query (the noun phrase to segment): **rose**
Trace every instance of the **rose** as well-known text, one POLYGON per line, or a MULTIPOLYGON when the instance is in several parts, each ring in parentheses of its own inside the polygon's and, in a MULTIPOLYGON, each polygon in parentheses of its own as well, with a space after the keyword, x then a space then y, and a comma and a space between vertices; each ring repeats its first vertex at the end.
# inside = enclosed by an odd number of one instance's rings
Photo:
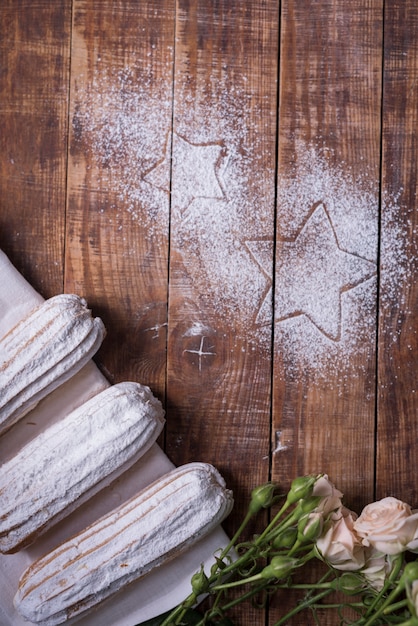
POLYGON ((367 505, 354 523, 354 529, 361 539, 364 546, 371 546, 383 554, 396 555, 408 549, 415 550, 418 546, 418 512, 412 512, 409 505, 393 497, 387 497, 367 505))
POLYGON ((363 576, 371 587, 377 591, 380 591, 383 587, 385 582, 393 567, 393 558, 376 550, 375 548, 370 547, 365 549, 365 565, 362 571, 363 576))
POLYGON ((316 509, 318 512, 322 512, 325 519, 331 512, 341 509, 342 505, 341 499, 343 495, 329 480, 327 475, 323 475, 317 479, 313 488, 312 497, 320 497, 321 499, 316 509))
MULTIPOLYGON (((406 546, 407 550, 414 553, 418 553, 418 522, 417 520, 417 525, 415 529, 414 535, 411 540, 410 540, 406 546)), ((418 510, 412 510, 412 516, 417 516, 418 514, 418 510)))
POLYGON ((323 534, 317 539, 316 546, 323 559, 336 569, 346 571, 355 571, 361 569, 365 563, 365 550, 354 530, 353 525, 356 518, 356 514, 345 507, 342 507, 330 515, 328 521, 325 525, 323 534))

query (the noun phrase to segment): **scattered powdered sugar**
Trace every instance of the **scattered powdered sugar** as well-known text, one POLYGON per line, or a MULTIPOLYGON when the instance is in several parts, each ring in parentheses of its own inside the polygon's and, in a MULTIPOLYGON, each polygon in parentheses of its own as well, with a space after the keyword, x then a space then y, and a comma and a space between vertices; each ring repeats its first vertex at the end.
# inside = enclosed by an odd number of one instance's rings
MULTIPOLYGON (((94 183, 110 199, 112 212, 122 210, 129 213, 134 220, 142 223, 151 235, 168 234, 169 195, 167 189, 147 182, 147 173, 163 158, 165 149, 170 142, 172 107, 172 98, 161 78, 160 84, 154 76, 131 67, 124 68, 112 74, 104 65, 102 70, 97 70, 91 79, 79 73, 74 92, 75 103, 73 119, 73 143, 79 152, 88 155, 88 162, 96 166, 94 183)), ((98 202, 92 193, 92 203, 98 202)))
MULTIPOLYGON (((275 321, 274 338, 284 378, 308 373, 311 380, 329 377, 330 370, 338 370, 340 379, 350 380, 374 359, 377 306, 377 266, 379 227, 379 192, 377 182, 365 167, 361 177, 354 177, 346 163, 336 164, 329 151, 301 144, 292 163, 281 164, 275 203, 274 136, 275 124, 245 90, 221 91, 216 86, 198 96, 177 90, 175 100, 163 84, 159 88, 154 79, 127 68, 114 75, 97 74, 90 83, 78 85, 75 92, 74 138, 98 165, 99 184, 111 192, 115 205, 143 224, 149 234, 170 235, 171 249, 183 263, 182 282, 187 275, 188 286, 203 315, 193 328, 206 328, 205 310, 213 311, 228 325, 235 328, 262 353, 269 355, 273 312, 275 321), (253 131, 247 111, 266 121, 265 133, 253 131)), ((383 212, 382 249, 384 262, 385 298, 397 297, 401 275, 405 277, 404 241, 394 216, 396 202, 386 204, 392 208, 383 212)))
POLYGON ((297 152, 284 177, 278 179, 278 205, 277 212, 279 237, 292 238, 299 232, 317 204, 322 203, 327 209, 339 246, 346 251, 372 261, 376 262, 378 239, 378 181, 370 175, 366 163, 361 176, 354 177, 348 164, 341 162, 337 166, 329 164, 331 159, 336 160, 331 150, 303 144, 297 147, 297 152))
POLYGON ((178 93, 178 105, 174 110, 174 118, 178 120, 173 145, 172 195, 172 246, 181 251, 192 283, 205 310, 205 303, 223 319, 224 326, 236 328, 268 355, 271 344, 272 282, 274 239, 275 140, 274 135, 275 121, 271 120, 265 134, 253 132, 250 117, 262 117, 263 102, 256 101, 251 93, 242 88, 229 91, 214 85, 196 98, 187 93, 178 93))
POLYGON ((296 237, 289 241, 278 239, 276 261, 276 295, 275 318, 278 321, 304 314, 326 337, 336 341, 341 338, 341 295, 376 274, 376 265, 366 259, 347 252, 340 248, 326 207, 322 202, 314 205, 315 209, 296 237))
POLYGON ((271 346, 272 283, 274 224, 274 119, 267 135, 251 134, 245 116, 250 109, 251 94, 237 89, 230 93, 207 93, 201 102, 187 94, 178 93, 174 105, 171 90, 158 89, 153 78, 136 74, 132 68, 126 68, 113 75, 98 72, 89 83, 80 76, 74 95, 76 104, 73 122, 74 136, 81 153, 85 151, 98 166, 97 184, 111 193, 118 211, 124 210, 145 226, 150 237, 156 233, 168 235, 168 218, 170 209, 171 247, 183 261, 193 290, 204 311, 207 306, 230 325, 231 321, 260 345, 271 346), (174 106, 174 119, 179 119, 172 134, 170 130, 174 106), (264 163, 260 175, 260 161, 264 163))
POLYGON ((342 377, 348 368, 352 377, 353 364, 366 366, 373 356, 375 347, 377 254, 378 248, 378 187, 365 170, 363 177, 355 179, 344 164, 330 166, 329 152, 309 146, 301 145, 292 165, 278 181, 278 233, 276 263, 275 324, 275 343, 285 365, 285 374, 299 376, 303 373, 329 379, 330 367, 342 377))
MULTIPOLYGON (((403 189, 399 189, 396 198, 385 192, 382 199, 381 222, 380 255, 380 303, 383 310, 397 305, 403 308, 406 303, 405 298, 408 291, 408 287, 414 278, 417 259, 417 229, 414 225, 412 215, 408 215, 407 209, 403 207, 401 200, 403 189)), ((403 311, 410 314, 412 311, 403 311)), ((409 209, 411 213, 415 209, 409 209)))
POLYGON ((349 383, 356 377, 363 377, 365 371, 375 363, 377 314, 384 307, 404 307, 403 299, 416 257, 409 249, 411 222, 400 216, 399 198, 384 193, 379 211, 378 185, 365 167, 361 177, 353 177, 345 164, 329 166, 328 152, 304 144, 299 149, 289 174, 278 180, 278 233, 276 263, 275 324, 275 348, 284 363, 283 376, 299 378, 307 373, 311 379, 329 381, 330 367, 338 374, 338 383, 349 383))
MULTIPOLYGON (((405 359, 397 360, 396 365, 391 352, 391 344, 397 353, 401 347, 404 354, 415 350, 417 332, 416 323, 416 286, 418 251, 417 236, 418 227, 416 222, 415 207, 402 201, 404 191, 401 187, 397 199, 387 194, 383 195, 381 227, 379 305, 379 344, 385 356, 382 362, 398 369, 406 366, 405 359)), ((389 384, 395 384, 397 378, 401 376, 401 372, 393 371, 389 384)), ((417 389, 411 388, 409 393, 415 393, 417 389)))

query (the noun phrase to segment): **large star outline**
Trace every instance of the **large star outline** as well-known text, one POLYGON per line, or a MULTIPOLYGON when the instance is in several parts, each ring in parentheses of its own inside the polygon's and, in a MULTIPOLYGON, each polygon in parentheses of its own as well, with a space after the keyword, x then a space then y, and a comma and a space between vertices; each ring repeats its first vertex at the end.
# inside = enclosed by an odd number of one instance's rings
MULTIPOLYGON (((376 264, 371 261, 356 254, 348 252, 340 247, 332 222, 325 206, 321 201, 313 206, 309 215, 299 232, 291 239, 278 239, 276 246, 276 256, 274 314, 275 323, 279 323, 298 316, 305 316, 326 338, 336 341, 341 340, 342 294, 364 282, 376 274, 376 264)), ((265 324, 272 296, 271 265, 271 247, 265 242, 252 240, 244 243, 266 278, 266 291, 257 313, 255 324, 265 324)))
POLYGON ((261 300, 255 319, 256 326, 266 326, 271 324, 272 310, 272 287, 271 274, 273 265, 274 251, 274 242, 266 240, 248 240, 243 243, 266 279, 264 290, 261 300))
POLYGON ((320 201, 314 207, 306 222, 293 240, 278 240, 276 250, 276 275, 275 320, 279 322, 303 314, 329 339, 336 341, 341 340, 342 295, 370 278, 376 274, 376 264, 367 259, 344 250, 340 246, 332 222, 324 204, 320 201))

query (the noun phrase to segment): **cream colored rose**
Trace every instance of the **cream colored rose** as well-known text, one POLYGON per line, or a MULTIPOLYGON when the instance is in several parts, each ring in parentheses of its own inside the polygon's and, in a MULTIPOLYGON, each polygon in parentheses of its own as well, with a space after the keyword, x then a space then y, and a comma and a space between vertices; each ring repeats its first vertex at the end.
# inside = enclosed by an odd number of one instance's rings
POLYGON ((366 558, 365 565, 361 572, 370 586, 377 591, 380 591, 383 587, 385 582, 393 567, 393 557, 379 552, 373 546, 365 549, 365 556, 366 558))
POLYGON ((338 510, 342 507, 342 503, 341 499, 343 495, 329 480, 327 475, 322 475, 316 482, 314 486, 312 496, 321 497, 322 499, 316 510, 323 513, 324 519, 332 512, 338 510))
POLYGON ((325 526, 323 533, 316 543, 317 548, 324 559, 332 566, 336 569, 346 571, 355 571, 361 569, 365 563, 365 549, 354 531, 353 526, 356 514, 345 507, 341 507, 338 511, 331 514, 328 521, 325 526))
POLYGON ((418 532, 418 512, 412 512, 409 505, 393 497, 386 497, 379 501, 370 504, 366 506, 354 524, 354 529, 362 540, 363 546, 371 546, 383 554, 396 555, 408 549, 412 550, 416 547, 418 532))
MULTIPOLYGON (((414 535, 410 541, 408 543, 406 547, 407 550, 414 553, 418 553, 418 522, 417 524, 414 535)), ((412 514, 414 516, 418 515, 418 510, 414 510, 413 509, 412 514)))

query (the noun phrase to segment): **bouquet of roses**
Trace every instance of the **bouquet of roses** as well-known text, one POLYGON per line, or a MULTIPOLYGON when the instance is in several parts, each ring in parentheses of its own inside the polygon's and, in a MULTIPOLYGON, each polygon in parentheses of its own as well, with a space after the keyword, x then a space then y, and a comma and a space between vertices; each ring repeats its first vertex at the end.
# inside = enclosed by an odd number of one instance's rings
POLYGON ((209 572, 205 572, 203 568, 192 577, 190 595, 171 612, 148 622, 148 626, 170 626, 191 625, 208 626, 233 624, 227 612, 239 603, 252 600, 263 606, 271 595, 281 590, 298 589, 302 595, 301 600, 276 622, 275 626, 286 624, 301 611, 311 610, 319 625, 318 610, 332 609, 338 613, 340 624, 367 626, 383 624, 401 624, 405 626, 418 626, 418 562, 412 555, 418 553, 418 512, 413 511, 409 505, 393 497, 387 497, 366 506, 359 516, 342 504, 342 494, 329 480, 327 474, 297 477, 286 495, 277 494, 277 486, 271 482, 253 489, 247 514, 229 544, 215 556, 215 561, 209 572), (272 518, 264 530, 249 541, 239 542, 245 528, 251 519, 264 509, 273 509, 272 518), (317 582, 301 582, 305 569, 314 559, 323 563, 324 571, 317 582), (208 598, 204 612, 199 612, 194 608, 204 596, 208 598), (344 616, 348 607, 354 618, 344 616))

